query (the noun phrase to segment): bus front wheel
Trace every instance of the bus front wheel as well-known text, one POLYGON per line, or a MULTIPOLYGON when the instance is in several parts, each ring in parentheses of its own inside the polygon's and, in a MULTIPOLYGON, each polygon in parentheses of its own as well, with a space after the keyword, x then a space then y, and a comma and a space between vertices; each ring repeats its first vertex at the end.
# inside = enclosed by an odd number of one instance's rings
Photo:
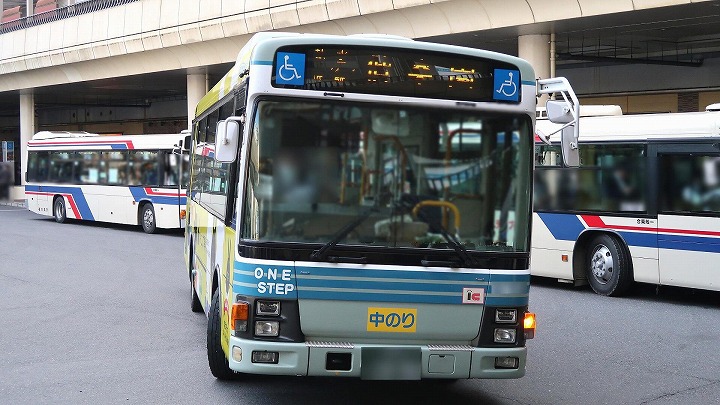
POLYGON ((617 238, 611 236, 606 234, 602 234, 594 238, 589 246, 587 258, 587 278, 592 289, 598 294, 608 296, 615 296, 622 295, 630 286, 632 279, 631 265, 629 256, 617 238))
POLYGON ((207 355, 209 365, 212 375, 221 380, 229 380, 237 378, 237 374, 233 370, 229 368, 229 364, 221 344, 221 318, 219 296, 219 287, 213 294, 211 305, 209 313, 207 332, 207 355))
POLYGON ((154 209, 152 205, 148 203, 143 205, 141 210, 140 219, 141 224, 144 232, 151 234, 155 233, 157 229, 156 225, 156 221, 154 209))
POLYGON ((57 223, 64 223, 67 218, 66 208, 65 204, 64 197, 59 197, 54 200, 53 210, 54 218, 57 223))

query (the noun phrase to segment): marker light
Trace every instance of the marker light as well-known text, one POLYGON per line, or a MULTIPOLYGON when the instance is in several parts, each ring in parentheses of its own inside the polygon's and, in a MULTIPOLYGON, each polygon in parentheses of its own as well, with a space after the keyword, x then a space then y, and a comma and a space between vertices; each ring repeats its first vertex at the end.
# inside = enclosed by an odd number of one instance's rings
POLYGON ((273 301, 257 300, 256 303, 256 315, 274 316, 278 316, 280 313, 280 301, 273 301))
POLYGON ((279 335, 279 321, 255 321, 255 335, 265 337, 273 337, 279 335))
POLYGON ((237 346, 233 346, 232 349, 232 354, 233 360, 237 362, 241 362, 242 360, 242 348, 237 346))
POLYGON ((180 211, 180 219, 185 219, 186 217, 186 209, 185 211, 184 209, 180 211))
POLYGON ((245 302, 238 302, 233 304, 231 312, 231 324, 235 332, 246 332, 247 328, 249 309, 249 303, 245 302))
POLYGON ((536 324, 536 319, 535 314, 530 312, 526 312, 524 318, 524 331, 525 339, 530 339, 534 338, 535 334, 536 324))
POLYGON ((515 343, 516 339, 516 330, 513 328, 496 328, 494 332, 494 343, 515 343))
POLYGON ((495 321, 499 323, 510 323, 514 324, 517 319, 517 309, 496 309, 495 321))

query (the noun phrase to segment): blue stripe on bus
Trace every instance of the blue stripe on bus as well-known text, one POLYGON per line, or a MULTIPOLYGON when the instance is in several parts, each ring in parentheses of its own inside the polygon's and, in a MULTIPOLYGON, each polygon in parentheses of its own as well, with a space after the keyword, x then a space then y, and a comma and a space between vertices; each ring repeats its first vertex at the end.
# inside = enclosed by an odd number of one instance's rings
MULTIPOLYGON (((679 235, 649 232, 639 232, 620 230, 615 230, 630 247, 640 247, 715 253, 720 253, 720 238, 712 237, 679 235)), ((537 213, 540 218, 556 240, 571 241, 576 241, 581 232, 586 229, 576 214, 570 214, 537 213)), ((612 226, 607 226, 604 230, 613 231, 612 226)))
MULTIPOLYGON (((334 300, 343 301, 361 301, 382 302, 405 303, 445 304, 454 305, 462 305, 462 298, 460 294, 456 296, 440 296, 428 295, 408 294, 404 295, 400 294, 374 293, 362 292, 350 292, 344 291, 340 292, 332 291, 308 291, 301 288, 298 290, 299 299, 334 300)), ((500 296, 498 297, 486 296, 485 301, 485 306, 524 306, 528 304, 528 296, 507 297, 500 296)))
POLYGON ((653 233, 640 232, 620 231, 616 231, 626 242, 630 246, 639 247, 658 248, 657 238, 657 234, 653 233))
POLYGON ((25 190, 31 192, 36 192, 48 194, 69 194, 72 198, 77 209, 80 215, 79 219, 90 220, 94 220, 94 218, 81 188, 77 187, 51 186, 38 186, 26 185, 25 190))
POLYGON ((720 239, 716 238, 702 237, 688 236, 674 235, 658 234, 658 244, 659 248, 668 249, 716 253, 720 253, 720 239))
POLYGON ((479 281, 481 282, 489 280, 489 274, 464 273, 403 270, 386 270, 374 268, 306 267, 297 265, 296 269, 302 277, 303 273, 307 273, 313 276, 344 277, 360 278, 364 279, 369 278, 382 278, 405 279, 428 280, 437 280, 439 283, 446 280, 451 281, 479 281))
POLYGON ((300 266, 293 268, 292 263, 267 265, 235 262, 233 289, 234 294, 268 296, 289 299, 309 299, 414 303, 462 304, 462 288, 483 288, 488 295, 488 299, 501 305, 505 302, 519 302, 519 305, 526 305, 528 300, 530 278, 529 274, 473 273, 423 271, 371 268, 373 269, 331 267, 318 267, 300 266), (271 292, 268 284, 285 285, 295 283, 294 291, 271 292))
POLYGON ((270 65, 270 67, 273 63, 272 61, 262 60, 254 60, 250 63, 253 65, 270 65))
POLYGON ((397 303, 416 303, 439 304, 461 304, 462 298, 461 294, 454 296, 445 296, 412 294, 397 294, 377 293, 358 291, 309 291, 299 287, 298 294, 298 299, 304 299, 350 301, 390 302, 397 303))
POLYGON ((187 200, 186 196, 173 196, 151 195, 146 192, 145 187, 139 186, 134 186, 129 188, 135 202, 146 201, 150 201, 155 204, 160 204, 177 205, 178 203, 182 204, 186 204, 187 200))
POLYGON ((545 213, 538 213, 538 215, 548 229, 556 240, 576 241, 581 232, 585 230, 585 227, 576 215, 545 213))
POLYGON ((520 297, 485 297, 485 306, 500 307, 505 307, 524 306, 528 305, 528 296, 520 297))
POLYGON ((340 280, 324 279, 318 279, 299 277, 298 279, 299 289, 308 288, 321 288, 344 289, 396 291, 422 291, 426 292, 461 293, 464 287, 473 288, 471 287, 488 288, 487 283, 467 283, 459 284, 437 283, 433 282, 427 283, 415 283, 404 280, 383 281, 362 279, 350 280, 344 279, 340 280))

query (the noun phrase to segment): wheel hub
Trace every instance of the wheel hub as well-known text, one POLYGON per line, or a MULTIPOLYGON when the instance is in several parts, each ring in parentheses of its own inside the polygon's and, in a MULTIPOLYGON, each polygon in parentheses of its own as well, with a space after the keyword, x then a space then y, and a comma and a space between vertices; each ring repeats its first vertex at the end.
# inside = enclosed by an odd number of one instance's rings
POLYGON ((153 215, 151 211, 150 210, 146 210, 143 217, 144 222, 146 226, 146 227, 150 227, 152 225, 153 219, 153 215))
POLYGON ((611 279, 614 268, 614 264, 611 252, 609 250, 606 246, 599 246, 594 252, 591 261, 591 270, 593 275, 599 283, 606 284, 611 279))

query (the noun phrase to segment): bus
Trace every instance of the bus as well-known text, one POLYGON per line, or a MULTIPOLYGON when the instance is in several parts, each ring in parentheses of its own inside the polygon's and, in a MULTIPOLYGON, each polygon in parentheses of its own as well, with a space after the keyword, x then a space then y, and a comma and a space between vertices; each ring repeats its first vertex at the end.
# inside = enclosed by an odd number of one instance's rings
POLYGON ((535 334, 535 315, 528 310, 531 200, 536 95, 554 92, 564 96, 551 116, 556 122, 573 122, 578 101, 564 77, 537 83, 530 63, 514 57, 474 49, 420 42, 398 37, 371 35, 332 36, 273 32, 256 34, 240 51, 235 65, 198 103, 194 120, 185 255, 192 310, 207 316, 207 354, 210 371, 217 379, 233 379, 246 374, 349 377, 398 380, 489 378, 519 378, 525 374, 526 342, 535 334))
MULTIPOLYGON (((556 157, 559 149, 554 136, 547 143, 537 142, 531 274, 581 285, 589 285, 598 295, 615 296, 629 292, 634 282, 720 291, 720 276, 716 263, 720 253, 720 110, 703 112, 589 116, 580 118, 580 164, 578 168, 560 170, 556 157)), ((554 124, 538 119, 537 127, 541 140, 543 131, 550 131, 554 124)))
POLYGON ((187 134, 133 135, 102 136, 95 133, 59 131, 40 131, 28 143, 28 162, 25 191, 29 210, 42 215, 54 217, 56 222, 63 223, 69 219, 133 225, 140 225, 146 233, 154 233, 160 229, 184 229, 185 207, 189 165, 189 154, 181 148, 187 134))

